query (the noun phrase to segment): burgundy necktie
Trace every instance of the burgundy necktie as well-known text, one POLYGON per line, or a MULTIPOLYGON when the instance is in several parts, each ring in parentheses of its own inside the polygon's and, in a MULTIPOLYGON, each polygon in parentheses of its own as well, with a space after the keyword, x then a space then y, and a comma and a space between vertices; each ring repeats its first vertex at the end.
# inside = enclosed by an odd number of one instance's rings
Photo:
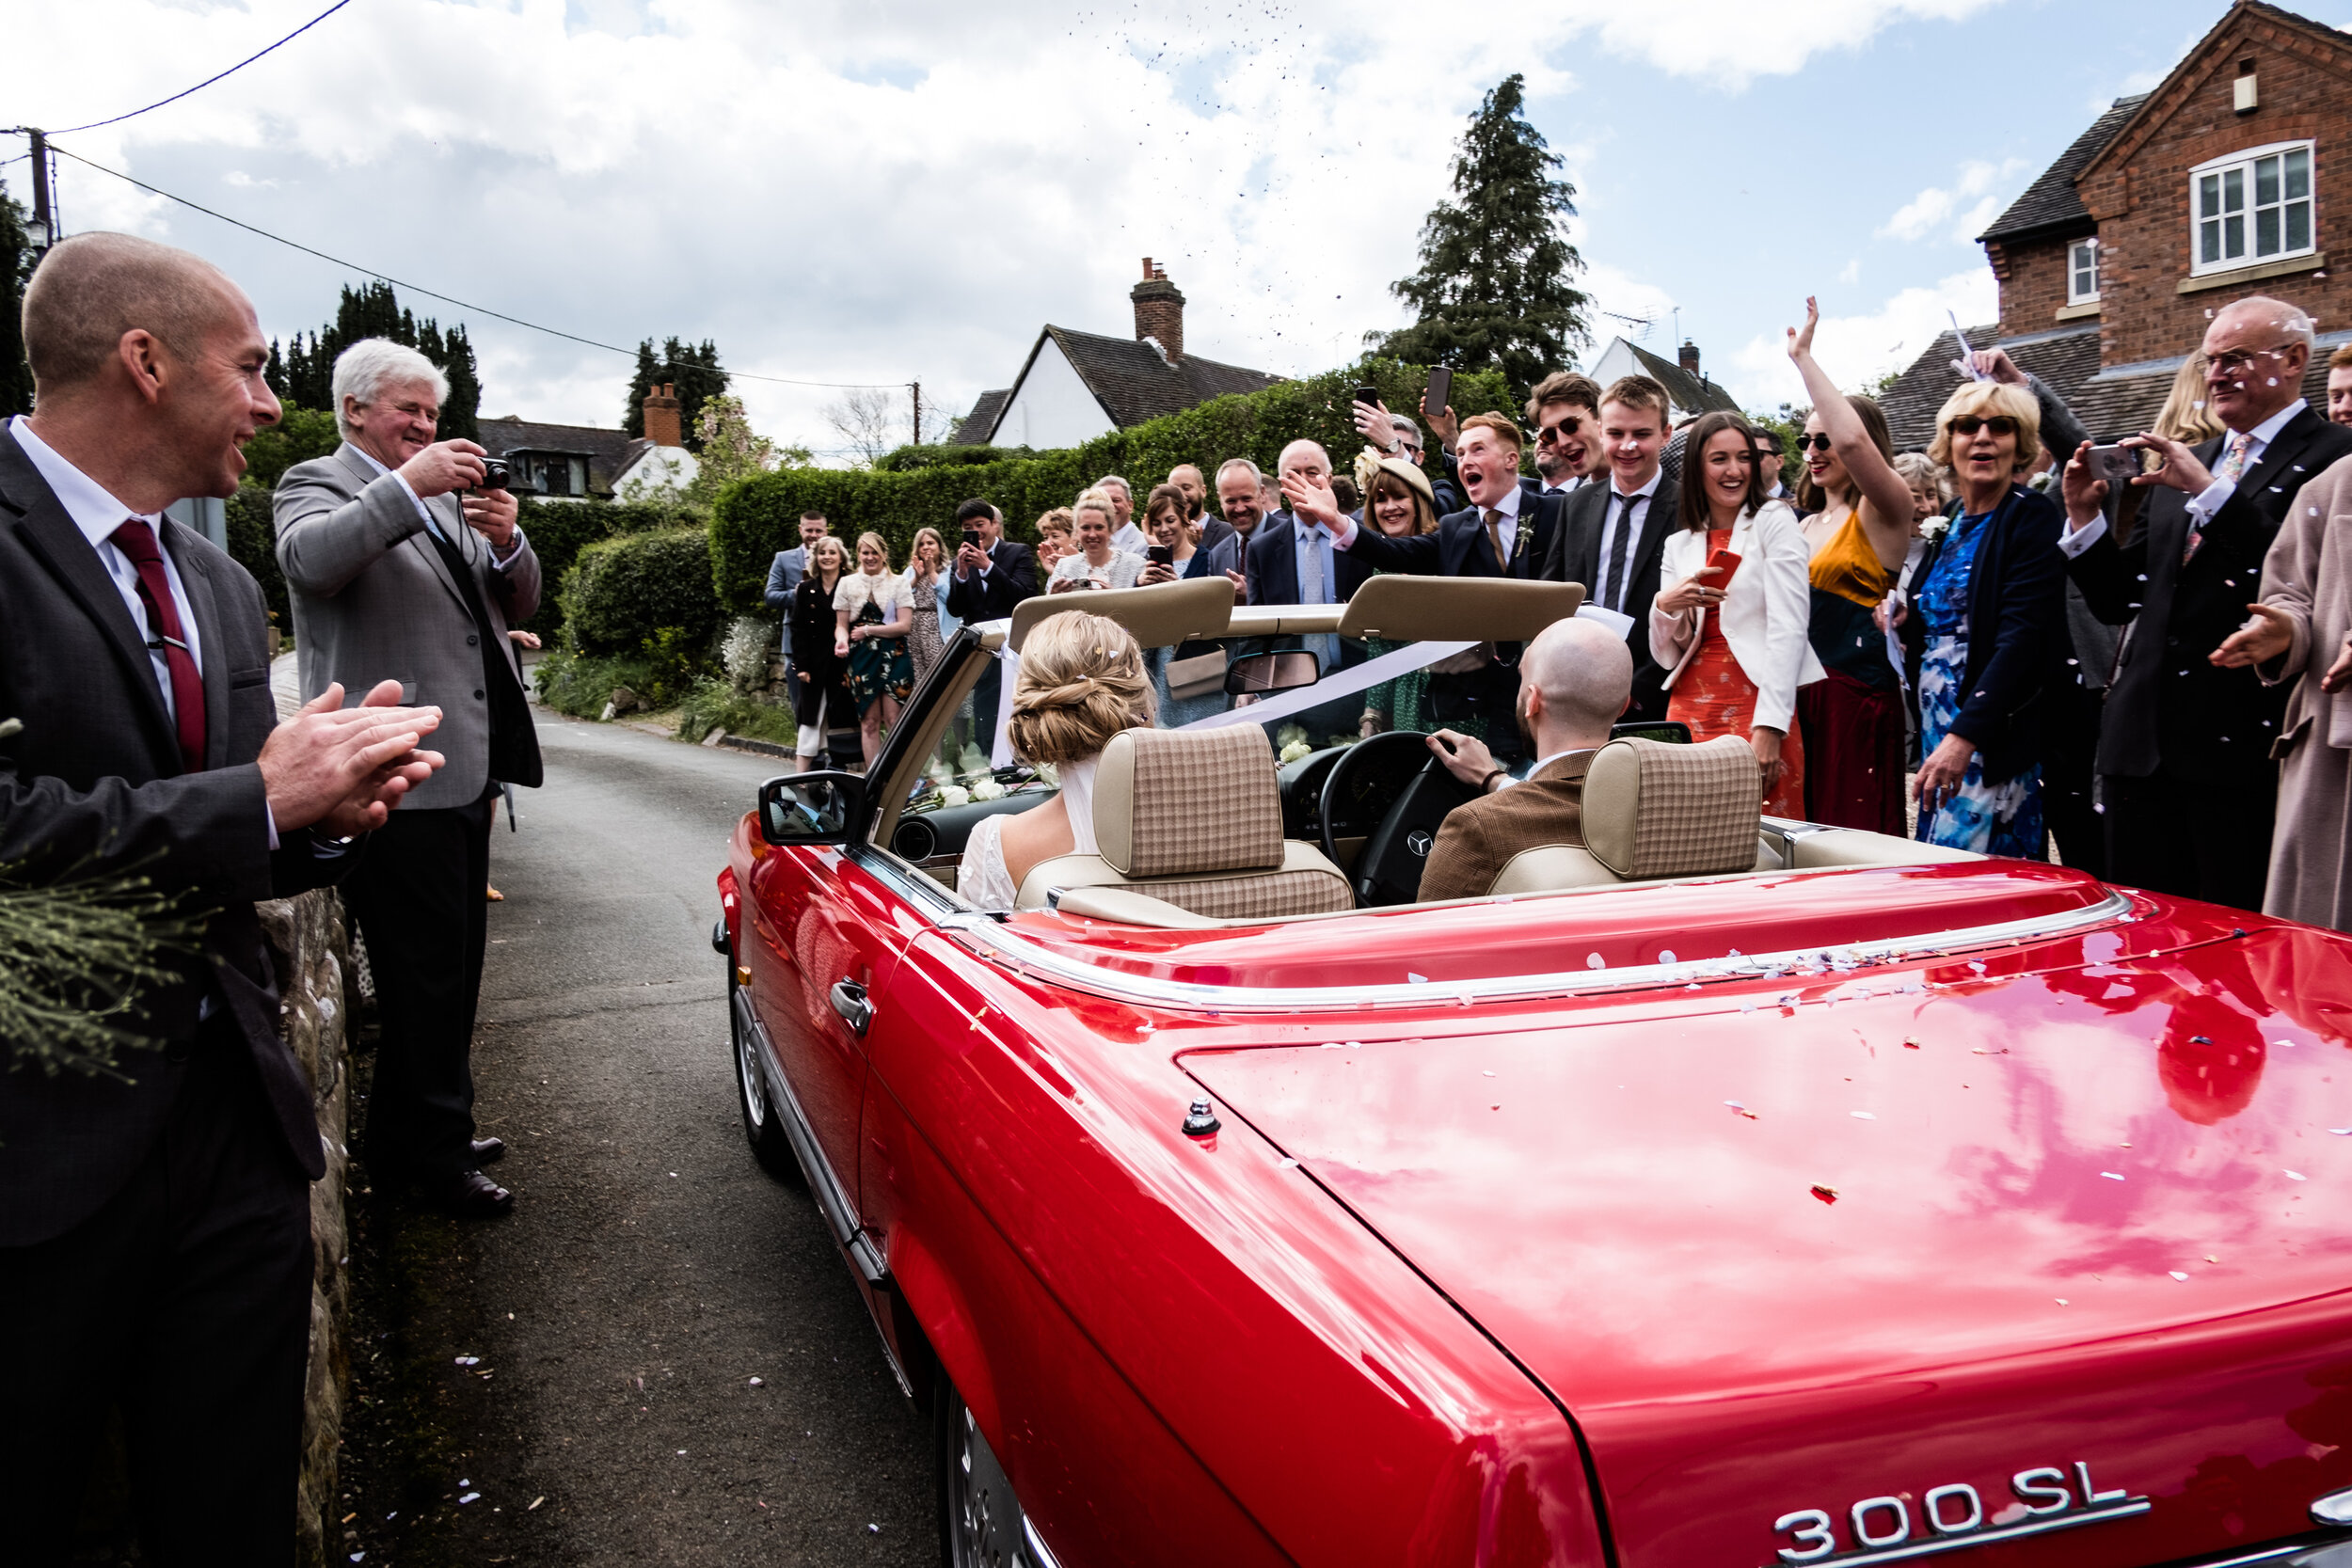
POLYGON ((109 539, 135 567, 151 641, 159 636, 170 682, 178 740, 185 768, 191 772, 203 769, 206 743, 205 700, 200 673, 186 644, 183 626, 165 571, 164 559, 151 527, 135 517, 118 528, 109 539))

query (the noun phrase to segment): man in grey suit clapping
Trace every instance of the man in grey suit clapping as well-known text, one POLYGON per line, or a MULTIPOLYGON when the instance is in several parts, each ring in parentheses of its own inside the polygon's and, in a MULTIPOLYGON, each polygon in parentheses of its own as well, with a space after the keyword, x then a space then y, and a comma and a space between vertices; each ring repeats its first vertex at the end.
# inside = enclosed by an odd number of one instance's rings
POLYGON ((513 1196, 479 1168, 505 1151, 501 1139, 475 1137, 470 1051, 486 936, 487 840, 500 782, 535 788, 543 778, 535 731, 508 645, 507 629, 535 611, 542 593, 539 562, 516 524, 516 503, 503 488, 485 489, 485 451, 470 441, 434 439, 446 380, 421 354, 382 339, 350 346, 335 364, 333 389, 343 444, 333 455, 290 467, 276 490, 277 555, 289 585, 305 696, 362 670, 401 681, 405 700, 439 705, 444 715, 436 743, 449 760, 433 781, 407 796, 378 834, 380 843, 344 885, 375 974, 383 1028, 365 1148, 377 1179, 415 1180, 433 1201, 463 1216, 504 1212, 513 1196))

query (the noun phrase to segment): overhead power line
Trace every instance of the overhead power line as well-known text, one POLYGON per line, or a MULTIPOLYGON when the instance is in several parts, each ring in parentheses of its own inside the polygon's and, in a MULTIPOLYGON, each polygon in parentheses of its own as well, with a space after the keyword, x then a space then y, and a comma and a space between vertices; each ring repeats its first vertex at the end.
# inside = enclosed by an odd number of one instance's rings
POLYGON ((220 81, 277 50, 350 4, 352 0, 338 0, 335 4, 301 26, 255 54, 204 81, 158 102, 113 118, 56 132, 52 135, 68 135, 119 123, 179 101, 220 81))
MULTIPOLYGON (((152 194, 237 228, 343 268, 458 308, 540 333, 600 350, 632 357, 639 352, 537 324, 455 297, 332 255, 246 223, 75 154, 52 143, 55 153, 152 194)), ((767 375, 726 369, 723 373, 733 378, 787 385, 840 389, 898 389, 910 383, 849 384, 767 375)))

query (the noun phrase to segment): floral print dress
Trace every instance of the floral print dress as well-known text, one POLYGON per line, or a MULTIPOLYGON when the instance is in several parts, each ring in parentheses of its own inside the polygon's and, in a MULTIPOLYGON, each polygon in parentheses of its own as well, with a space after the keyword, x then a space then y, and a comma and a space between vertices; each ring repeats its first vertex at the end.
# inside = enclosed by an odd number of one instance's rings
MULTIPOLYGON (((1988 515, 1971 515, 1956 520, 1925 582, 1918 586, 1914 596, 1927 637, 1918 682, 1922 756, 1931 755, 1954 723, 1962 707, 1969 651, 1968 595, 1973 565, 1983 538, 1988 515)), ((2013 858, 2042 859, 2046 853, 2040 764, 1997 785, 1985 783, 1981 752, 1972 757, 1959 788, 1932 815, 1921 813, 1916 832, 1919 840, 1955 848, 2013 858)))

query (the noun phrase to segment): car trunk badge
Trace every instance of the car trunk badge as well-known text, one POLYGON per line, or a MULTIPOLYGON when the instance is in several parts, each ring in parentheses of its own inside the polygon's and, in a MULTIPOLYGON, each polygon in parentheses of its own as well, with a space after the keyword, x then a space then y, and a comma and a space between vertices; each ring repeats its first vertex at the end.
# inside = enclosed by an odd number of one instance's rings
POLYGON ((1773 1522, 1773 1532, 1788 1536, 1792 1544, 1778 1548, 1780 1563, 1833 1564, 1906 1560, 2146 1513, 2153 1506, 2149 1497, 2130 1496, 2127 1489, 2097 1490, 2088 1463, 2076 1462, 2073 1467, 2079 1491, 2056 1465, 2021 1470, 2010 1481, 2015 1501, 1988 1515, 1984 1500, 1972 1484, 1957 1483, 1933 1487, 1919 1499, 1920 1514, 1915 1522, 1908 1496, 1877 1496, 1852 1503, 1846 1515, 1852 1544, 1842 1553, 1836 1522, 1826 1509, 1805 1509, 1785 1514, 1773 1522))

